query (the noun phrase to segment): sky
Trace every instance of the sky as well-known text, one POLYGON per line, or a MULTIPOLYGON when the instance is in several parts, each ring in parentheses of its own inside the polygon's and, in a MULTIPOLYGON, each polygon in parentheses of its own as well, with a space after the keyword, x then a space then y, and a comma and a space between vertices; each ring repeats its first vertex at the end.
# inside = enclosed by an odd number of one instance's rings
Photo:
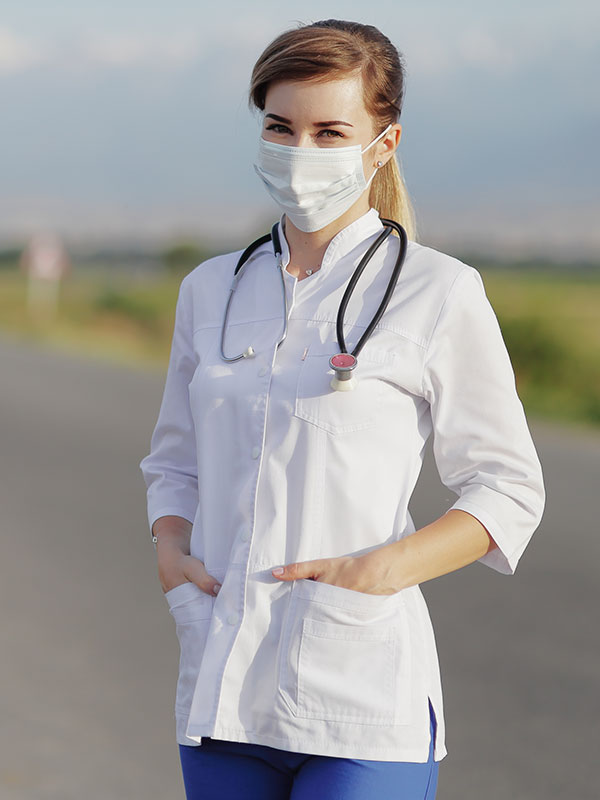
POLYGON ((298 24, 333 17, 377 25, 401 51, 407 68, 399 159, 416 214, 420 240, 439 248, 470 246, 491 251, 582 257, 600 256, 600 170, 597 152, 600 139, 600 4, 590 0, 517 2, 402 0, 285 3, 268 0, 215 2, 111 0, 5 0, 0 7, 0 105, 3 121, 0 154, 0 246, 11 244, 41 228, 54 229, 73 242, 158 241, 180 237, 228 238, 234 250, 279 216, 252 168, 259 132, 258 118, 248 109, 247 92, 252 65, 272 37, 298 24))

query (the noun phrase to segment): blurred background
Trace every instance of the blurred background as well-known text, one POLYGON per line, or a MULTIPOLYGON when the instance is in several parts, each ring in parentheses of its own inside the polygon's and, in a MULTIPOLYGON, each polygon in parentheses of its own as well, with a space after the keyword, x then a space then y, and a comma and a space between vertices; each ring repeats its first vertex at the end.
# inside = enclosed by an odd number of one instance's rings
POLYGON ((250 69, 265 43, 286 27, 330 15, 372 22, 388 34, 406 58, 407 83, 399 158, 416 211, 420 242, 455 255, 480 270, 503 327, 527 408, 545 415, 600 424, 599 296, 597 283, 600 247, 600 169, 597 154, 600 120, 597 92, 600 16, 596 2, 495 3, 382 2, 373 10, 359 0, 286 6, 273 2, 210 4, 199 2, 36 2, 4 4, 0 24, 0 95, 4 116, 0 190, 0 327, 20 335, 99 354, 165 364, 176 289, 182 275, 211 254, 237 249, 269 227, 277 213, 252 169, 260 125, 246 105, 250 69), (27 290, 21 255, 33 236, 47 234, 60 238, 73 267, 45 298, 42 278, 27 290))
MULTIPOLYGON (((425 587, 440 634, 442 670, 448 681, 449 759, 440 774, 440 800, 471 796, 533 798, 595 797, 582 772, 576 792, 565 776, 586 747, 590 709, 597 706, 598 638, 586 616, 595 601, 598 526, 595 509, 600 448, 600 104, 600 6, 591 0, 516 2, 361 0, 306 0, 302 4, 139 0, 29 0, 3 3, 0 13, 0 99, 3 120, 0 159, 0 407, 4 568, 0 597, 11 646, 0 665, 5 690, 0 788, 7 798, 150 798, 183 796, 170 724, 178 646, 160 593, 145 517, 145 493, 139 468, 158 412, 180 279, 206 257, 240 248, 269 227, 278 214, 252 170, 260 126, 246 103, 251 67, 268 40, 296 23, 335 17, 374 24, 392 39, 404 56, 408 74, 399 158, 417 216, 418 241, 457 257, 480 271, 509 349, 519 389, 550 484, 547 515, 516 576, 508 581, 476 565, 425 587), (486 651, 472 649, 474 641, 488 641, 490 618, 497 627, 486 651), (562 620, 567 638, 556 650, 556 620, 562 620), (514 669, 505 670, 507 639, 514 669), (481 771, 470 772, 476 752, 481 771)), ((415 498, 414 518, 424 524, 454 501, 427 468, 415 498)))

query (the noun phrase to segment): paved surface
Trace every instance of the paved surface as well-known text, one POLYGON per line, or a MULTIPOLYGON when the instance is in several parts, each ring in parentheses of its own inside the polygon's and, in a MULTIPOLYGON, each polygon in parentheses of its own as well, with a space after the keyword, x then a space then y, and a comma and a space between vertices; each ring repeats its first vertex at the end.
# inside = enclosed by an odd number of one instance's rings
MULTIPOLYGON (((172 714, 178 655, 174 626, 161 593, 145 517, 145 489, 137 463, 147 451, 162 392, 163 374, 137 371, 32 348, 0 337, 0 499, 2 540, 0 699, 0 796, 6 800, 159 800, 183 798, 172 714)), ((546 515, 513 577, 502 576, 478 563, 423 585, 436 629, 445 691, 449 755, 441 764, 438 800, 544 800, 597 798, 596 758, 599 706, 598 572, 600 545, 596 508, 600 470, 600 436, 532 423, 531 427, 545 470, 549 498, 546 515)), ((412 508, 418 525, 437 517, 456 497, 439 484, 430 454, 412 508)))

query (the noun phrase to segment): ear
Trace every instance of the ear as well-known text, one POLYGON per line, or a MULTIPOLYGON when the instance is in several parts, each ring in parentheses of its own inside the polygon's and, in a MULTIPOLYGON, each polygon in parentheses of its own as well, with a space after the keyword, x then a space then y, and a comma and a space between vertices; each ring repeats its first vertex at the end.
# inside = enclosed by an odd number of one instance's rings
POLYGON ((380 141, 376 143, 374 156, 375 160, 374 167, 377 161, 382 161, 384 166, 390 158, 392 158, 398 147, 400 142, 402 131, 402 125, 396 122, 390 129, 384 137, 380 141))

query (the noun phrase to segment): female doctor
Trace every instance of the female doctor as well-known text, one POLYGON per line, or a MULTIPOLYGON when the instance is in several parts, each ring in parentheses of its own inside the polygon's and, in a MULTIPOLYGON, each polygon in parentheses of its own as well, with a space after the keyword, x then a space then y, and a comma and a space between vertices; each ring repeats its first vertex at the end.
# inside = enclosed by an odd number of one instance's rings
POLYGON ((200 263, 180 284, 167 381, 149 453, 140 464, 147 487, 149 525, 156 545, 160 581, 175 622, 181 649, 175 708, 176 732, 187 798, 270 798, 416 799, 435 797, 439 761, 446 755, 441 687, 433 630, 419 584, 478 560, 501 573, 511 574, 541 518, 545 498, 542 475, 499 326, 476 269, 416 241, 411 207, 395 158, 402 130, 398 121, 405 89, 402 57, 386 37, 371 26, 328 19, 281 34, 261 54, 252 73, 250 99, 263 118, 255 170, 283 213, 271 236, 255 246, 231 292, 239 251, 200 263), (416 531, 408 507, 430 433, 441 479, 458 497, 444 515, 416 531), (380 244, 366 264, 338 322, 340 306, 358 264, 376 241, 380 244), (344 350, 353 369, 333 370, 330 359, 344 350), (386 218, 403 226, 385 239, 386 218), (388 304, 374 326, 370 326, 387 291, 388 304))

